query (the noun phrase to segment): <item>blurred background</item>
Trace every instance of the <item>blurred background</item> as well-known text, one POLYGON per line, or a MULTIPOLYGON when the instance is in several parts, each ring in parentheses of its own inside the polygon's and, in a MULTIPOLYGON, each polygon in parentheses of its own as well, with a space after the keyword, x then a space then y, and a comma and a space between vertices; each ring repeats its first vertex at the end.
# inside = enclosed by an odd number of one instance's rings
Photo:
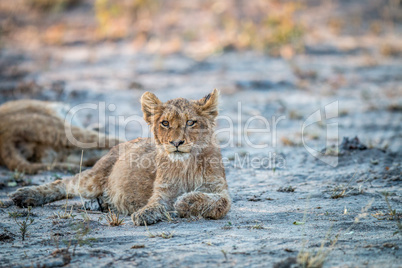
MULTIPOLYGON (((146 267, 211 266, 265 267, 270 263, 277 267, 290 267, 299 251, 314 261, 303 267, 328 267, 400 267, 401 246, 396 219, 401 219, 402 103, 402 0, 164 0, 0 0, 0 103, 18 99, 35 99, 62 102, 71 106, 91 103, 98 109, 82 109, 72 118, 87 128, 93 128, 128 140, 151 135, 142 115, 139 99, 144 92, 152 91, 163 101, 179 97, 199 99, 217 88, 221 92, 217 130, 233 204, 228 217, 218 221, 192 219, 134 229, 129 218, 116 230, 104 226, 98 214, 91 215, 91 229, 96 231, 81 235, 69 226, 80 218, 61 220, 56 219, 69 212, 65 201, 37 208, 31 237, 20 245, 17 224, 14 216, 24 211, 0 208, 0 241, 14 241, 12 245, 2 242, 0 266, 52 267, 66 264, 62 241, 78 241, 85 235, 93 244, 78 248, 70 266, 90 267, 141 265, 146 267), (324 158, 337 159, 337 166, 331 166, 312 156, 307 147, 322 153, 324 158), (323 117, 303 130, 303 125, 313 113, 323 117), (333 118, 326 120, 328 104, 334 104, 333 118), (343 137, 350 139, 342 144, 343 137)), ((29 176, 0 167, 0 206, 18 186, 54 181, 67 175, 50 172, 29 176)), ((77 199, 74 204, 74 215, 83 214, 77 199)))
MULTIPOLYGON (((268 118, 274 115, 285 115, 288 119, 283 127, 285 133, 292 133, 281 139, 284 146, 296 146, 300 144, 300 124, 307 116, 327 103, 339 99, 342 135, 361 135, 367 141, 375 140, 375 144, 391 143, 398 138, 391 124, 400 119, 402 69, 401 65, 402 47, 401 27, 402 7, 400 0, 336 1, 303 0, 293 1, 261 0, 178 1, 146 0, 15 0, 0 2, 0 103, 14 99, 31 98, 63 102, 71 104, 102 101, 115 104, 117 109, 105 113, 115 115, 141 115, 138 99, 144 91, 153 91, 164 100, 176 97, 200 98, 216 87, 222 92, 222 113, 236 120, 238 111, 238 101, 242 102, 242 115, 261 115, 268 118), (389 121, 388 128, 361 123, 378 120, 378 124, 389 121)), ((90 110, 76 116, 87 126, 98 122, 99 112, 90 110)), ((128 126, 128 139, 146 133, 138 131, 140 125, 133 123, 128 126)), ((311 134, 311 140, 320 140, 321 136, 320 127, 311 134)))
POLYGON ((101 42, 128 42, 132 50, 163 55, 180 52, 193 58, 200 60, 213 54, 234 51, 257 50, 272 56, 278 56, 288 59, 298 53, 304 53, 314 45, 332 42, 337 39, 338 48, 344 50, 363 49, 375 43, 380 53, 388 56, 399 53, 400 43, 395 43, 391 36, 397 37, 402 17, 400 0, 337 1, 333 0, 305 0, 291 1, 257 0, 252 1, 240 0, 196 1, 146 0, 16 0, 14 1, 1 1, 0 10, 1 14, 1 35, 2 45, 37 50, 50 46, 77 46, 82 45, 95 46, 101 42))

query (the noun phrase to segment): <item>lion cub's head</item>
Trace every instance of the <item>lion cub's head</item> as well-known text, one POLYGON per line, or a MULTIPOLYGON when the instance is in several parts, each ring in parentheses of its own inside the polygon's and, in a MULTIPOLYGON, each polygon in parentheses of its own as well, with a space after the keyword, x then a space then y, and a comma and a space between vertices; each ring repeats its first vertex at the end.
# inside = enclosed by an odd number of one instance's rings
POLYGON ((173 99, 163 103, 152 93, 148 92, 143 94, 141 100, 142 110, 144 114, 144 119, 152 128, 156 144, 161 148, 163 152, 167 154, 171 160, 184 160, 188 158, 191 153, 197 153, 210 145, 213 140, 212 137, 215 124, 215 119, 218 114, 218 97, 219 93, 216 89, 211 93, 199 100, 189 100, 182 98, 173 99))

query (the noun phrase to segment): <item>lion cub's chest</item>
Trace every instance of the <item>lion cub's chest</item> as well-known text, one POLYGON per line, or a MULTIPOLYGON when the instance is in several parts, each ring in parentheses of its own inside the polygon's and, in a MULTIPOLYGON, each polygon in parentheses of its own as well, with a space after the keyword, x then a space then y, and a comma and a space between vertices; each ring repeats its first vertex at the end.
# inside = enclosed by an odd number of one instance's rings
POLYGON ((161 175, 167 180, 165 180, 175 191, 179 195, 189 192, 195 191, 199 188, 204 184, 204 180, 202 175, 202 171, 201 167, 198 167, 194 164, 191 163, 186 166, 178 165, 174 165, 167 169, 163 170, 158 170, 162 173, 161 175))
POLYGON ((179 195, 190 192, 195 191, 201 187, 202 187, 203 183, 203 180, 201 176, 196 176, 198 177, 188 178, 190 177, 184 178, 179 178, 175 179, 178 181, 178 195, 179 195))

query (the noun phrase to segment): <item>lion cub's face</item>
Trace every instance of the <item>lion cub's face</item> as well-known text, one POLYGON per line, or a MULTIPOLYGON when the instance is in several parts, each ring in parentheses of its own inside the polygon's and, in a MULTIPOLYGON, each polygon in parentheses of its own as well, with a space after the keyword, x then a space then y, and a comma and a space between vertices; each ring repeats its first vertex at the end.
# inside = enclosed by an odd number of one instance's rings
POLYGON ((142 109, 144 113, 144 118, 152 128, 156 142, 172 160, 183 160, 188 158, 190 154, 199 152, 210 144, 215 124, 214 121, 218 113, 217 105, 218 103, 218 91, 214 90, 212 93, 201 99, 196 101, 179 98, 167 101, 166 103, 162 103, 155 95, 149 92, 144 93, 141 99, 142 109))

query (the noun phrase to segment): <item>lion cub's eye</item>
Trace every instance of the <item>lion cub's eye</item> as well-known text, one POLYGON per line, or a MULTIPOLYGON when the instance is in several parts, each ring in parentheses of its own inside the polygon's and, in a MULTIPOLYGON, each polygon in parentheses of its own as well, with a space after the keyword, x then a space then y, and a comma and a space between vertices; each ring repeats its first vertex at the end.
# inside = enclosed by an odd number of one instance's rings
POLYGON ((187 122, 187 126, 194 126, 194 124, 198 121, 188 120, 187 122))
POLYGON ((168 127, 169 126, 169 122, 165 120, 161 122, 161 125, 165 127, 168 127))

